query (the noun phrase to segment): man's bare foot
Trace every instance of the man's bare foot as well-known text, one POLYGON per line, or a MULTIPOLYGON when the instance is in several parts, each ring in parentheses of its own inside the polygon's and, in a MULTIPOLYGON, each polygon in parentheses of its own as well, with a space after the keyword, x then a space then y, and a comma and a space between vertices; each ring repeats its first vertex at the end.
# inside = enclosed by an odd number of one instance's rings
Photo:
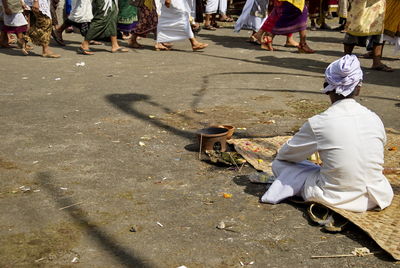
POLYGON ((167 51, 171 50, 171 48, 164 45, 164 43, 156 43, 155 48, 156 51, 167 51))
POLYGON ((135 41, 132 41, 132 40, 128 42, 128 47, 138 49, 142 49, 143 47, 142 45, 135 41))
POLYGON ((193 45, 192 44, 192 49, 193 51, 197 51, 205 48, 208 47, 208 44, 204 43, 198 43, 193 45))
POLYGON ((274 51, 274 49, 272 45, 272 41, 273 41, 271 37, 270 36, 264 35, 261 40, 261 49, 263 49, 269 51, 274 51))

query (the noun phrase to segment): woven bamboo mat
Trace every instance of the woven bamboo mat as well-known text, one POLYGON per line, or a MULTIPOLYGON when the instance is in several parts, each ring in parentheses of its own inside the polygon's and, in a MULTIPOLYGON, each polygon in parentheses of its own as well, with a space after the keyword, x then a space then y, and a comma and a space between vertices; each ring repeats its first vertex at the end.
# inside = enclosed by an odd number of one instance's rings
MULTIPOLYGON (((364 231, 383 249, 395 258, 393 259, 400 260, 400 176, 395 174, 388 174, 387 176, 393 188, 395 195, 391 206, 381 211, 368 211, 364 213, 357 213, 331 207, 330 208, 344 217, 356 225, 364 231)), ((267 138, 245 139, 230 139, 229 143, 234 144, 236 151, 242 155, 249 163, 257 169, 272 174, 271 167, 271 163, 280 147, 291 137, 289 136, 276 136, 278 137, 267 138)), ((387 129, 387 143, 385 147, 385 168, 389 171, 400 167, 400 133, 393 130, 387 129)))

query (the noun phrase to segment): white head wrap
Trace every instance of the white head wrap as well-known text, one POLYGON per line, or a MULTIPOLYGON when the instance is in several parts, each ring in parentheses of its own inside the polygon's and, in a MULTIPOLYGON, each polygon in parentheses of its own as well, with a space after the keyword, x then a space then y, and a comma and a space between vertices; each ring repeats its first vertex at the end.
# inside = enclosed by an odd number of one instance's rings
POLYGON ((357 85, 362 81, 363 77, 363 73, 360 67, 360 63, 358 59, 355 55, 345 55, 345 56, 331 63, 327 68, 325 72, 325 77, 326 81, 329 85, 322 90, 323 94, 324 93, 335 90, 336 94, 340 94, 346 97, 353 92, 357 85))

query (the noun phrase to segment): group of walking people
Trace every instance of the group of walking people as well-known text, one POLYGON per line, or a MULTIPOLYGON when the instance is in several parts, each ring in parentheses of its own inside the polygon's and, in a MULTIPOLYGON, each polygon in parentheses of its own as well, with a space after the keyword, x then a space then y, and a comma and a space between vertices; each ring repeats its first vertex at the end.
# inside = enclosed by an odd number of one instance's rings
POLYGON ((209 45, 199 42, 195 37, 193 31, 199 30, 198 15, 196 20, 196 15, 201 10, 196 0, 75 0, 71 1, 67 16, 62 25, 58 25, 56 11, 58 0, 7 0, 1 0, 0 26, 1 32, 0 46, 7 48, 13 47, 9 44, 9 35, 14 33, 17 37, 17 43, 24 55, 28 55, 32 47, 26 44, 30 41, 34 44, 43 47, 42 57, 57 58, 61 56, 54 53, 49 49, 51 35, 59 45, 65 45, 62 35, 64 30, 72 26, 78 29, 83 37, 83 41, 76 52, 85 55, 94 55, 89 46, 99 44, 99 41, 111 41, 111 53, 128 53, 128 49, 120 46, 118 40, 118 33, 122 32, 124 37, 129 37, 128 46, 132 48, 143 48, 137 40, 152 33, 156 39, 155 50, 171 50, 172 42, 185 39, 189 39, 193 51, 204 49, 209 45))
MULTIPOLYGON (((0 47, 10 47, 8 37, 11 32, 17 36, 17 43, 25 56, 32 47, 28 45, 28 41, 43 48, 42 53, 43 57, 56 58, 61 56, 52 52, 49 47, 51 37, 61 45, 65 45, 62 35, 64 30, 72 26, 78 29, 84 39, 76 52, 85 55, 94 55, 89 46, 99 44, 99 41, 111 41, 111 53, 126 53, 128 49, 119 45, 118 34, 128 41, 128 47, 138 49, 143 47, 138 41, 152 32, 156 40, 154 48, 158 50, 171 50, 172 42, 187 39, 190 43, 193 51, 204 49, 208 44, 199 42, 194 34, 201 30, 201 22, 204 30, 214 31, 218 28, 217 13, 220 21, 230 22, 234 20, 227 15, 227 0, 66 0, 66 17, 62 25, 58 25, 56 11, 59 0, 1 0, 0 19, 1 34, 0 47)), ((351 54, 355 45, 368 47, 369 51, 366 55, 373 59, 373 69, 384 71, 393 71, 380 61, 385 40, 396 44, 396 48, 400 49, 400 1, 394 0, 317 0, 247 0, 241 15, 235 25, 235 30, 248 29, 253 31, 249 41, 260 45, 262 49, 273 51, 273 40, 276 35, 283 35, 287 37, 285 46, 297 48, 300 53, 315 53, 306 42, 308 19, 312 20, 310 30, 315 30, 318 26, 322 29, 328 29, 325 19, 336 12, 341 19, 338 29, 346 32, 344 40, 344 53, 351 54), (300 36, 299 43, 293 39, 293 34, 298 32, 300 36)))
POLYGON ((366 47, 369 52, 365 56, 373 59, 372 69, 389 72, 394 70, 381 62, 384 43, 388 41, 395 44, 396 51, 400 51, 400 1, 396 0, 376 0, 372 1, 362 0, 311 0, 307 2, 304 0, 274 0, 271 7, 271 3, 267 0, 247 0, 242 12, 235 26, 235 31, 239 32, 242 29, 248 29, 253 30, 249 40, 250 42, 261 45, 262 49, 273 51, 273 39, 275 35, 286 35, 287 37, 285 46, 296 47, 300 53, 312 53, 316 52, 307 45, 306 40, 307 21, 309 17, 311 21, 311 30, 316 30, 316 25, 319 24, 321 29, 331 29, 326 23, 325 18, 332 16, 332 12, 336 12, 340 18, 337 29, 346 33, 343 41, 345 54, 352 54, 354 47, 359 46, 366 47), (293 39, 292 34, 299 31, 300 39, 299 44, 293 39), (308 12, 309 8, 312 12, 308 12))

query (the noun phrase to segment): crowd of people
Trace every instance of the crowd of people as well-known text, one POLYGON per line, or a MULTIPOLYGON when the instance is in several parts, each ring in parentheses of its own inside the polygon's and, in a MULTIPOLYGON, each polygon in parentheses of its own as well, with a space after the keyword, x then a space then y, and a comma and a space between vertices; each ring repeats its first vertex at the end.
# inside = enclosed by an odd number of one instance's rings
MULTIPOLYGON (((193 51, 204 49, 208 44, 199 42, 195 36, 200 30, 216 31, 219 26, 217 21, 234 22, 227 14, 228 0, 66 0, 64 10, 66 15, 61 26, 58 22, 57 11, 60 0, 1 0, 0 19, 1 34, 0 47, 10 48, 10 35, 15 34, 17 45, 26 56, 32 48, 28 43, 29 41, 38 46, 42 46, 42 57, 57 58, 61 56, 52 52, 49 47, 51 36, 60 45, 64 46, 63 32, 73 27, 79 30, 84 39, 76 52, 85 55, 93 55, 90 45, 103 44, 99 41, 111 41, 111 53, 124 53, 130 51, 125 47, 120 47, 118 37, 126 39, 130 48, 139 49, 143 47, 138 41, 152 32, 156 40, 154 48, 158 50, 171 50, 174 41, 189 39, 193 51)), ((273 38, 277 35, 285 35, 287 39, 285 46, 297 48, 300 53, 316 53, 306 42, 308 22, 310 20, 310 30, 331 29, 325 21, 335 14, 339 17, 339 25, 335 29, 346 33, 343 41, 345 54, 351 54, 355 45, 367 47, 368 52, 365 56, 373 59, 372 69, 384 71, 392 71, 392 69, 381 62, 384 41, 388 41, 396 44, 396 48, 400 51, 400 2, 396 0, 376 0, 372 2, 364 0, 247 0, 235 25, 235 31, 246 29, 254 30, 249 41, 260 45, 262 49, 273 51, 273 38), (292 35, 298 31, 300 38, 299 42, 294 40, 292 35)))

